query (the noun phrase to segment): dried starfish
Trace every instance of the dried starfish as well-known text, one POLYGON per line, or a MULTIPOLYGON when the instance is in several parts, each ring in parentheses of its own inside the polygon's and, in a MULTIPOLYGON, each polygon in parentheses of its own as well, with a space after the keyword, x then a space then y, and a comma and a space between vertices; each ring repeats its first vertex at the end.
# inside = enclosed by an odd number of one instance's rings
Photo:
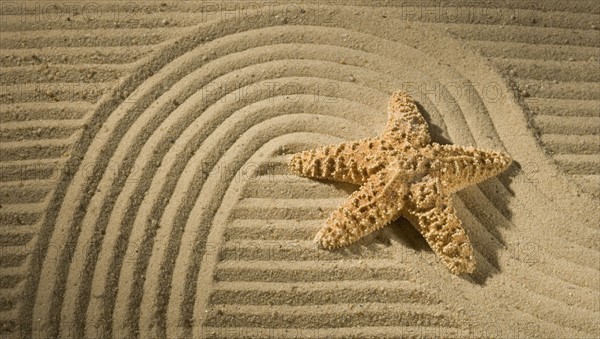
POLYGON ((459 274, 463 272, 472 273, 475 268, 472 245, 452 205, 450 194, 470 185, 476 184, 500 173, 510 165, 512 159, 505 153, 451 145, 441 145, 431 141, 427 125, 414 100, 405 92, 395 92, 389 101, 387 126, 380 136, 323 147, 294 154, 289 163, 291 171, 300 176, 346 182, 361 185, 360 189, 351 194, 345 203, 331 214, 325 225, 317 234, 314 240, 324 249, 332 249, 350 244, 402 216, 411 222, 452 273, 459 274))

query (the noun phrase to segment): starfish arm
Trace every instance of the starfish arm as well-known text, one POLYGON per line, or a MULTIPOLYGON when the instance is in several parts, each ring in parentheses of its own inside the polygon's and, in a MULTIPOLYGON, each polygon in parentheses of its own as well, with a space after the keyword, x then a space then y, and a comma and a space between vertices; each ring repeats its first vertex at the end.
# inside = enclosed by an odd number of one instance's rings
POLYGON ((358 190, 352 193, 346 202, 339 208, 332 212, 325 225, 317 234, 314 240, 323 248, 331 249, 347 245, 384 226, 395 219, 400 215, 408 188, 405 183, 407 179, 403 172, 393 172, 382 170, 369 178, 367 182, 358 190))
POLYGON ((446 192, 452 193, 471 185, 477 184, 502 172, 508 168, 512 161, 509 155, 503 152, 478 149, 471 147, 465 147, 454 145, 444 145, 434 144, 432 148, 432 154, 435 160, 432 164, 432 174, 438 177, 443 185, 446 192))
POLYGON ((388 120, 382 137, 397 145, 408 142, 411 145, 416 148, 424 147, 431 142, 428 126, 412 97, 406 93, 401 91, 397 91, 392 94, 388 106, 388 120))
POLYGON ((459 274, 464 272, 471 273, 475 270, 475 261, 473 257, 473 249, 469 238, 464 229, 460 220, 457 216, 449 195, 443 192, 443 188, 439 180, 435 178, 426 177, 426 179, 412 185, 409 194, 410 200, 406 205, 402 214, 423 236, 432 249, 453 274, 459 274))
POLYGON ((338 145, 331 145, 294 154, 289 162, 289 167, 292 172, 300 176, 321 179, 326 179, 343 182, 347 182, 360 185, 366 182, 369 177, 383 168, 385 163, 385 159, 376 156, 373 151, 382 147, 382 141, 378 138, 370 138, 350 142, 346 142, 338 145))

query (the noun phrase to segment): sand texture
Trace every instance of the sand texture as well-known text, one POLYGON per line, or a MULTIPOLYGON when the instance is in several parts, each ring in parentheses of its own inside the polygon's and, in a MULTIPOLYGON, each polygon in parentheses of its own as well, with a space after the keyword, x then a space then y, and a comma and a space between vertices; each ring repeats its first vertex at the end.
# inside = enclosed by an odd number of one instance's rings
POLYGON ((461 338, 597 338, 600 334, 600 100, 600 5, 595 1, 459 1, 441 7, 439 2, 369 1, 314 3, 154 1, 148 2, 2 2, 0 31, 0 337, 4 338, 350 338, 456 337, 461 338), (434 141, 508 152, 514 163, 503 174, 453 194, 454 207, 472 243, 476 271, 458 276, 449 273, 421 236, 402 218, 347 247, 331 251, 317 248, 312 240, 332 211, 339 207, 358 186, 296 177, 286 166, 293 152, 379 135, 385 125, 387 99, 396 89, 410 93, 423 113, 434 141))

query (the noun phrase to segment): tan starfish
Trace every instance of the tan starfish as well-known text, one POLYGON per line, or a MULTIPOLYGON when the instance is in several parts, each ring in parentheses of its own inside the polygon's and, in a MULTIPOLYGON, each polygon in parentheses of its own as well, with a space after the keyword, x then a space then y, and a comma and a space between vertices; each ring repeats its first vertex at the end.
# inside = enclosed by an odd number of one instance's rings
POLYGON ((388 121, 382 136, 327 146, 294 154, 289 163, 291 171, 300 176, 346 182, 361 185, 360 189, 351 194, 345 203, 331 214, 325 225, 316 235, 315 242, 325 249, 332 249, 350 244, 402 216, 411 222, 452 273, 473 272, 475 268, 472 245, 453 207, 450 194, 470 185, 476 184, 505 170, 512 163, 507 153, 450 145, 443 145, 431 142, 428 127, 413 99, 405 92, 395 92, 390 99, 388 109, 388 121))

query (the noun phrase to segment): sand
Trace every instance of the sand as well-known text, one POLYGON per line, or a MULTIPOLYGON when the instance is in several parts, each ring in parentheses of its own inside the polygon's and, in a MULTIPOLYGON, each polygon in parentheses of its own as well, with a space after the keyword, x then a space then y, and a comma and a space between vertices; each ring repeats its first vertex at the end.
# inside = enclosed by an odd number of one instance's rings
POLYGON ((600 6, 594 1, 487 2, 455 1, 449 4, 404 2, 295 3, 157 1, 132 3, 104 2, 2 2, 0 29, 0 336, 8 338, 167 338, 186 337, 295 338, 400 337, 597 338, 600 334, 600 248, 598 199, 600 195, 600 6), (286 170, 288 154, 322 145, 377 135, 385 123, 385 107, 391 91, 407 90, 421 104, 435 141, 507 151, 516 162, 506 173, 455 194, 455 205, 474 246, 478 269, 472 274, 457 277, 449 273, 416 231, 402 219, 347 248, 335 251, 319 250, 311 240, 326 218, 356 187, 295 177, 286 170))

